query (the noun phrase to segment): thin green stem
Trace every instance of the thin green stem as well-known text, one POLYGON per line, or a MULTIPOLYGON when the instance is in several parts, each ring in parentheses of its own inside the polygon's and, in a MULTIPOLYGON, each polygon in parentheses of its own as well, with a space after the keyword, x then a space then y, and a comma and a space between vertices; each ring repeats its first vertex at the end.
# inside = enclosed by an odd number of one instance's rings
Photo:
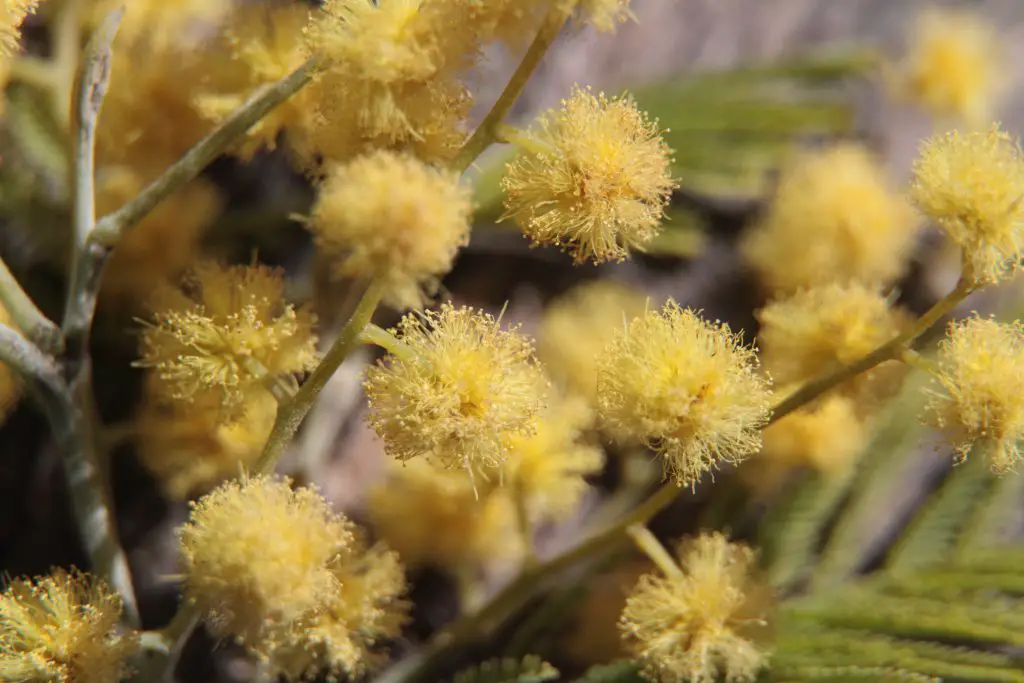
POLYGON ((534 547, 533 527, 531 523, 526 496, 520 486, 514 484, 512 492, 517 528, 523 547, 523 567, 528 568, 536 564, 537 560, 534 547))
POLYGON ((63 0, 53 25, 52 43, 53 47, 53 56, 50 64, 53 71, 53 86, 49 94, 52 102, 55 120, 60 123, 65 130, 69 128, 72 120, 72 109, 76 80, 76 76, 81 50, 81 24, 83 5, 83 0, 63 0))
POLYGON ((116 211, 102 218, 97 225, 91 238, 93 242, 109 247, 115 245, 123 232, 137 223, 172 193, 197 176, 208 164, 225 151, 271 111, 307 85, 321 66, 321 59, 313 57, 307 61, 286 77, 259 90, 178 160, 133 199, 116 211))
POLYGON ((463 146, 452 164, 453 169, 463 173, 495 140, 501 125, 542 59, 573 12, 575 3, 560 3, 553 7, 545 18, 536 36, 496 102, 475 131, 463 146))
POLYGON ((291 400, 280 404, 272 430, 262 453, 252 471, 259 474, 270 473, 288 445, 320 392, 334 373, 359 343, 361 334, 369 323, 381 299, 384 286, 375 279, 368 286, 351 317, 321 361, 291 400))
POLYGON ((856 362, 843 366, 828 374, 806 384, 797 391, 785 399, 773 410, 769 423, 773 423, 817 398, 827 391, 852 378, 886 361, 899 359, 904 348, 908 348, 915 340, 928 332, 940 322, 974 291, 974 281, 967 277, 962 277, 953 291, 939 301, 906 330, 856 362))
POLYGON ((0 299, 14 324, 20 330, 35 344, 45 352, 57 354, 62 350, 63 342, 60 329, 42 313, 20 285, 9 269, 4 261, 0 258, 0 299))
POLYGON ((57 77, 50 61, 27 55, 19 55, 11 63, 9 76, 11 81, 27 84, 41 90, 48 91, 56 87, 57 77))
POLYGON ((627 528, 626 532, 638 549, 651 559, 658 568, 667 576, 673 578, 683 578, 684 574, 670 554, 662 544, 644 524, 634 524, 627 528))
POLYGON ((373 344, 383 349, 389 354, 406 361, 416 359, 416 351, 399 339, 389 331, 374 324, 369 323, 360 334, 359 341, 363 344, 373 344))

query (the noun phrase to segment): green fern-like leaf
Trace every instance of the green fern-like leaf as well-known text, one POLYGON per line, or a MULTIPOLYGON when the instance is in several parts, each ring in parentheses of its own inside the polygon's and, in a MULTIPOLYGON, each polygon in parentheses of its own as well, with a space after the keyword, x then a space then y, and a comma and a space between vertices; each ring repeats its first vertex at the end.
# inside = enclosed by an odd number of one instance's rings
POLYGON ((543 683, 547 681, 552 681, 558 678, 559 672, 552 666, 538 657, 529 655, 521 659, 507 658, 499 658, 488 660, 457 674, 452 683, 543 683))

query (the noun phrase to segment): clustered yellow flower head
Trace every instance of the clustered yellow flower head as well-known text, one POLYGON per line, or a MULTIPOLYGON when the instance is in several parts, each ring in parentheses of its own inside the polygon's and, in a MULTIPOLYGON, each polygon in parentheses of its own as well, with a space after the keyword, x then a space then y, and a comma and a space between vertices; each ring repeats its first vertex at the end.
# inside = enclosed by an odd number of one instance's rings
POLYGON ((646 309, 646 302, 642 292, 602 278, 575 287, 549 304, 545 309, 537 335, 538 356, 553 380, 565 392, 585 398, 592 406, 597 404, 596 362, 598 356, 616 332, 630 320, 643 314, 646 309))
POLYGON ((972 126, 984 123, 990 117, 996 97, 1009 76, 1003 65, 1005 58, 996 28, 984 21, 977 11, 947 8, 929 7, 918 15, 914 25, 909 46, 902 62, 894 66, 890 75, 891 87, 898 96, 923 107, 933 114, 942 117, 959 119, 972 126))
POLYGON ((221 397, 225 405, 242 405, 246 391, 262 387, 270 378, 305 372, 314 368, 317 359, 312 314, 304 308, 297 309, 283 301, 283 281, 278 271, 261 265, 223 267, 211 262, 198 264, 185 280, 183 289, 164 287, 154 295, 154 322, 143 330, 140 366, 152 368, 166 387, 170 398, 190 400, 202 392, 212 392, 221 397))
POLYGON ((122 607, 121 599, 99 580, 88 575, 57 569, 49 576, 33 579, 20 579, 10 582, 0 596, 0 681, 57 681, 73 683, 107 683, 120 680, 130 672, 126 660, 139 647, 135 634, 123 634, 119 629, 122 607))
MULTIPOLYGON (((764 365, 777 383, 786 384, 802 382, 859 359, 890 340, 900 332, 905 319, 875 287, 857 283, 840 284, 834 283, 799 291, 791 296, 773 301, 756 313, 761 326, 758 336, 764 365)), ((847 393, 859 398, 867 399, 892 389, 884 380, 896 378, 888 374, 891 366, 882 366, 852 380, 841 388, 847 393)))
POLYGON ((166 391, 158 379, 151 374, 147 379, 141 412, 137 418, 138 438, 136 442, 138 457, 147 470, 152 473, 168 498, 183 500, 197 493, 203 493, 223 481, 238 475, 240 469, 250 470, 263 450, 276 416, 277 402, 269 392, 248 392, 240 410, 224 411, 218 395, 207 393, 197 396, 193 402, 167 401, 166 391))
POLYGON ((954 131, 932 137, 921 145, 919 156, 913 166, 912 197, 919 210, 937 224, 950 239, 962 249, 965 277, 977 283, 994 283, 1019 270, 1021 255, 1024 250, 1024 158, 1018 140, 999 128, 997 124, 985 131, 965 133, 954 131))
POLYGON ((987 456, 993 470, 998 473, 1013 470, 1021 457, 1020 440, 1024 438, 1024 325, 1019 321, 1000 323, 990 319, 973 317, 950 325, 947 338, 940 344, 935 379, 937 385, 928 406, 930 420, 948 433, 955 446, 958 459, 963 461, 977 447, 977 455, 987 456))
POLYGON ((767 423, 771 393, 768 381, 757 372, 758 360, 754 350, 745 346, 726 324, 712 324, 671 301, 660 312, 650 311, 619 331, 598 360, 598 405, 601 421, 614 434, 643 441, 664 456, 666 472, 680 485, 695 485, 701 475, 717 467, 720 461, 735 462, 755 453, 761 446, 761 428, 767 423))
POLYGON ((855 280, 878 285, 890 284, 902 274, 908 257, 915 244, 918 221, 907 200, 892 187, 880 162, 861 145, 844 143, 826 149, 805 152, 781 173, 774 196, 763 217, 749 230, 741 244, 741 253, 767 289, 787 293, 815 285, 855 280))
POLYGON ((356 526, 332 511, 320 494, 312 489, 291 490, 289 482, 261 476, 244 482, 229 482, 194 504, 181 536, 184 558, 185 598, 194 604, 215 635, 236 639, 268 664, 271 670, 296 679, 321 669, 357 676, 375 662, 374 647, 397 634, 408 608, 401 596, 405 589, 403 572, 394 554, 380 547, 369 548, 356 526))
POLYGON ((457 174, 432 167, 409 155, 378 150, 333 169, 321 186, 309 223, 317 244, 325 253, 337 257, 335 272, 344 277, 375 277, 385 288, 384 301, 397 308, 420 308, 426 296, 436 293, 440 277, 451 269, 457 250, 468 241, 471 211, 470 190, 461 184, 457 174))
POLYGON ((501 184, 506 194, 505 211, 534 243, 562 246, 577 262, 623 260, 631 249, 640 249, 659 233, 667 201, 676 184, 671 177, 671 154, 655 122, 639 111, 630 98, 609 99, 602 94, 595 95, 588 89, 576 88, 560 109, 541 115, 536 131, 520 145, 520 156, 509 165, 501 184))
POLYGON ((398 552, 403 561, 411 567, 433 566, 461 575, 495 560, 515 560, 523 553, 522 537, 517 531, 515 506, 507 486, 474 484, 463 472, 441 470, 422 459, 406 462, 389 461, 386 478, 371 490, 368 502, 368 515, 373 528, 387 544, 398 552))
POLYGON ((468 307, 457 308, 447 303, 437 310, 409 314, 400 321, 396 332, 405 348, 388 356, 366 373, 365 388, 372 411, 368 421, 383 440, 388 454, 402 461, 423 455, 443 467, 485 472, 498 467, 508 454, 512 438, 534 432, 536 417, 546 403, 547 382, 535 359, 532 342, 516 329, 502 329, 498 319, 468 307))
POLYGON ((643 576, 629 597, 621 617, 620 626, 624 639, 643 663, 645 678, 666 683, 713 683, 719 679, 732 682, 751 681, 767 662, 767 656, 755 643, 764 627, 769 605, 768 592, 756 576, 755 553, 744 545, 731 543, 720 533, 708 533, 682 543, 677 553, 681 564, 666 575, 648 574, 643 576))
POLYGON ((35 10, 39 0, 4 0, 0 14, 0 58, 5 57, 15 52, 20 38, 20 27, 27 15, 35 10))

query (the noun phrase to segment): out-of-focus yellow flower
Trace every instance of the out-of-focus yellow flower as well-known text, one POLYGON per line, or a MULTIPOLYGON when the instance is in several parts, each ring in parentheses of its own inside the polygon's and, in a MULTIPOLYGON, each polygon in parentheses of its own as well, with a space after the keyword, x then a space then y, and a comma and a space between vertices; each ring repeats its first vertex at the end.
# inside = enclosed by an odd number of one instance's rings
POLYGON ((851 398, 840 394, 829 394, 820 402, 793 412, 764 430, 764 444, 761 452, 739 471, 756 490, 766 493, 774 492, 789 473, 798 468, 808 468, 826 477, 836 477, 848 472, 866 445, 870 432, 855 403, 851 398))
POLYGON ((173 499, 184 499, 196 493, 201 493, 229 478, 238 475, 240 469, 249 469, 259 457, 268 437, 276 415, 277 403, 269 392, 261 390, 246 393, 240 409, 226 413, 216 395, 202 394, 191 403, 175 402, 167 403, 164 387, 157 382, 148 381, 141 413, 138 418, 137 452, 142 463, 156 478, 166 495, 173 499))
POLYGON ((88 575, 58 569, 48 576, 31 580, 23 579, 12 581, 0 595, 0 679, 7 681, 56 681, 72 683, 107 683, 120 680, 129 673, 126 660, 138 647, 137 635, 122 633, 119 629, 122 607, 121 599, 100 581, 88 575))
MULTIPOLYGON (((309 18, 309 8, 301 3, 235 3, 230 16, 223 29, 224 59, 208 88, 197 94, 194 103, 200 115, 217 124, 243 104, 256 88, 278 82, 299 67, 308 56, 302 32, 309 18)), ((306 87, 277 106, 248 131, 244 141, 236 152, 245 161, 262 149, 274 150, 281 132, 300 129, 307 124, 315 105, 312 88, 306 87)))
POLYGON ((20 27, 27 15, 34 11, 38 4, 38 0, 4 0, 0 13, 0 59, 5 59, 10 55, 16 52, 20 38, 20 27))
POLYGON ((562 520, 575 510, 588 487, 585 477, 597 473, 604 463, 604 452, 594 444, 585 443, 581 440, 582 432, 594 421, 593 411, 582 398, 559 398, 537 420, 537 431, 532 435, 515 437, 512 441, 509 456, 502 466, 502 483, 512 490, 512 495, 520 496, 532 522, 562 520))
POLYGON ((720 533, 709 533, 681 544, 677 554, 680 560, 679 571, 666 576, 651 574, 643 576, 628 599, 620 621, 623 636, 645 665, 644 675, 653 681, 711 683, 722 677, 729 682, 752 681, 767 661, 767 656, 755 642, 765 625, 769 606, 768 591, 756 577, 755 553, 745 546, 730 542, 720 533))
POLYGON ((963 462, 976 446, 989 460, 992 470, 998 473, 1013 471, 1021 456, 1020 440, 1024 438, 1024 322, 1000 323, 993 320, 972 317, 950 326, 947 337, 940 345, 935 380, 938 387, 932 393, 927 409, 930 421, 948 433, 956 449, 957 458, 963 462))
POLYGON ((1009 75, 1003 65, 1005 58, 997 31, 975 11, 930 7, 919 14, 914 25, 906 55, 901 63, 894 66, 890 76, 891 86, 897 96, 919 105, 936 116, 957 118, 975 127, 990 120, 995 99, 1009 75))
POLYGON ((384 301, 397 308, 421 308, 426 294, 434 295, 439 285, 439 278, 450 270, 458 248, 468 242, 471 211, 470 190, 460 183, 458 175, 432 167, 408 155, 378 151, 333 169, 321 186, 309 223, 319 247, 337 260, 335 270, 341 276, 378 278, 385 286, 384 301))
POLYGON ((899 277, 915 244, 918 221, 907 200, 892 188, 880 163, 862 146, 846 143, 823 150, 805 153, 781 173, 775 194, 765 214, 745 235, 740 247, 743 255, 767 289, 786 293, 822 284, 855 280, 878 285, 888 284, 899 277))
POLYGON ((513 437, 534 433, 536 417, 546 403, 546 381, 533 355, 533 343, 516 329, 501 329, 499 320, 468 307, 457 308, 447 303, 438 310, 404 316, 396 331, 408 350, 400 356, 389 355, 366 373, 365 388, 372 411, 368 421, 384 441, 387 452, 394 458, 405 461, 420 455, 445 468, 464 468, 471 474, 495 469, 507 458, 513 437))
POLYGON ((630 0, 581 0, 577 3, 572 0, 585 21, 599 31, 604 32, 611 32, 619 25, 631 19, 635 18, 629 8, 630 0))
POLYGON ((711 324, 671 301, 659 312, 649 312, 618 332, 598 361, 598 403, 601 420, 614 434, 643 441, 665 457, 665 470, 681 485, 692 485, 721 461, 736 462, 756 452, 761 446, 760 428, 767 422, 771 392, 767 380, 757 372, 757 354, 724 324, 711 324))
POLYGON ((501 184, 506 194, 506 218, 513 218, 533 243, 563 246, 577 262, 624 260, 631 249, 641 248, 658 234, 668 199, 676 184, 671 177, 671 153, 661 136, 656 123, 640 112, 630 98, 610 99, 577 87, 560 108, 541 115, 536 132, 522 144, 520 156, 509 165, 501 184))
MULTIPOLYGON (((222 201, 214 184, 198 179, 178 190, 123 235, 111 256, 104 272, 101 293, 105 301, 137 308, 163 282, 176 279, 199 258, 201 237, 221 212, 222 201)), ((108 169, 98 178, 97 201, 98 213, 102 215, 116 210, 136 196, 145 186, 145 179, 129 169, 122 167, 117 169, 108 169)))
POLYGON ((220 397, 226 406, 239 406, 246 391, 263 386, 272 377, 310 371, 317 363, 316 338, 312 330, 314 318, 305 308, 297 309, 283 300, 283 281, 279 272, 264 266, 234 266, 225 268, 209 261, 198 265, 185 281, 183 290, 163 286, 154 296, 155 323, 143 329, 140 366, 152 368, 166 387, 168 399, 190 400, 200 393, 211 392, 220 397))
POLYGON ((552 302, 545 310, 537 336, 538 355, 552 379, 566 392, 583 397, 594 407, 597 403, 597 358, 618 329, 623 328, 630 320, 643 314, 647 310, 643 293, 623 285, 605 280, 596 280, 576 287, 552 302))
MULTIPOLYGON (((844 284, 834 283, 800 291, 786 298, 773 301, 756 313, 760 322, 759 341, 764 365, 775 381, 781 384, 802 382, 858 360, 897 335, 907 320, 907 316, 892 308, 889 301, 873 287, 858 283, 844 284)), ((880 366, 851 380, 843 386, 845 392, 869 404, 875 399, 886 396, 896 389, 903 374, 903 365, 893 362, 880 366)))
POLYGON ((522 539, 517 532, 515 508, 506 488, 497 486, 477 487, 461 473, 438 470, 422 460, 405 463, 391 462, 386 480, 371 490, 368 509, 371 524, 383 540, 397 551, 409 566, 433 566, 461 573, 495 560, 513 560, 523 554, 522 539))
POLYGON ((920 210, 940 227, 952 241, 962 247, 965 276, 979 283, 996 282, 1019 270, 1024 243, 1024 157, 1017 139, 993 125, 988 131, 963 134, 953 131, 930 138, 922 144, 919 157, 913 165, 912 198, 920 210))
POLYGON ((289 482, 260 477, 241 483, 231 481, 194 504, 188 522, 182 531, 186 599, 192 601, 215 635, 235 638, 268 663, 272 671, 297 678, 320 668, 359 675, 372 660, 370 649, 381 640, 396 635, 408 607, 400 597, 406 586, 394 554, 382 548, 368 548, 359 531, 351 522, 333 512, 319 493, 311 489, 291 490, 289 482))
MULTIPOLYGON (((0 424, 17 403, 23 390, 23 386, 19 377, 5 363, 0 363, 0 424)), ((9 313, 4 305, 0 302, 0 324, 14 327, 9 313)))

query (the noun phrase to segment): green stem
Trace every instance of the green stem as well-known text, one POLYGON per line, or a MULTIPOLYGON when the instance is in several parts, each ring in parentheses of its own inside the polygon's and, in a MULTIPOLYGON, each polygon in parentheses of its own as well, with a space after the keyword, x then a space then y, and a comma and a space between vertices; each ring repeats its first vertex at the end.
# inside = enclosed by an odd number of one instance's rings
POLYGON ((637 524, 627 527, 626 532, 633 541, 637 548, 650 558, 659 569, 668 577, 681 579, 685 576, 671 555, 646 526, 641 524, 637 524))
POLYGON ((361 334, 369 323, 381 299, 383 287, 379 280, 373 280, 368 286, 351 317, 321 361, 291 400, 279 405, 276 418, 270 435, 262 453, 253 470, 258 475, 272 472, 278 460, 290 442, 320 392, 337 369, 359 343, 361 334))
POLYGON ((399 339, 389 331, 374 324, 369 323, 360 334, 359 341, 363 344, 372 344, 384 349, 389 354, 403 360, 408 361, 415 359, 417 352, 399 339))
POLYGON ((0 300, 14 324, 21 331, 35 344, 46 353, 59 353, 63 347, 63 340, 59 328, 42 313, 20 285, 9 269, 4 261, 0 257, 0 300))
POLYGON ((944 317, 954 310, 975 288, 974 281, 966 276, 959 280, 954 290, 939 301, 905 331, 854 363, 841 367, 830 373, 806 384, 793 394, 782 401, 773 411, 769 423, 773 423, 817 398, 827 391, 852 378, 886 361, 900 359, 903 350, 919 337, 925 334, 942 321, 944 317))
POLYGON ((137 196, 119 209, 100 220, 91 238, 95 243, 109 247, 115 245, 123 231, 128 229, 137 223, 172 193, 194 178, 212 161, 223 153, 266 115, 309 83, 321 65, 320 59, 313 57, 283 79, 258 91, 172 165, 137 196))
POLYGON ((453 169, 463 172, 494 142, 501 125, 542 59, 573 12, 575 3, 560 3, 549 12, 529 48, 498 99, 479 126, 463 146, 452 164, 453 169))

